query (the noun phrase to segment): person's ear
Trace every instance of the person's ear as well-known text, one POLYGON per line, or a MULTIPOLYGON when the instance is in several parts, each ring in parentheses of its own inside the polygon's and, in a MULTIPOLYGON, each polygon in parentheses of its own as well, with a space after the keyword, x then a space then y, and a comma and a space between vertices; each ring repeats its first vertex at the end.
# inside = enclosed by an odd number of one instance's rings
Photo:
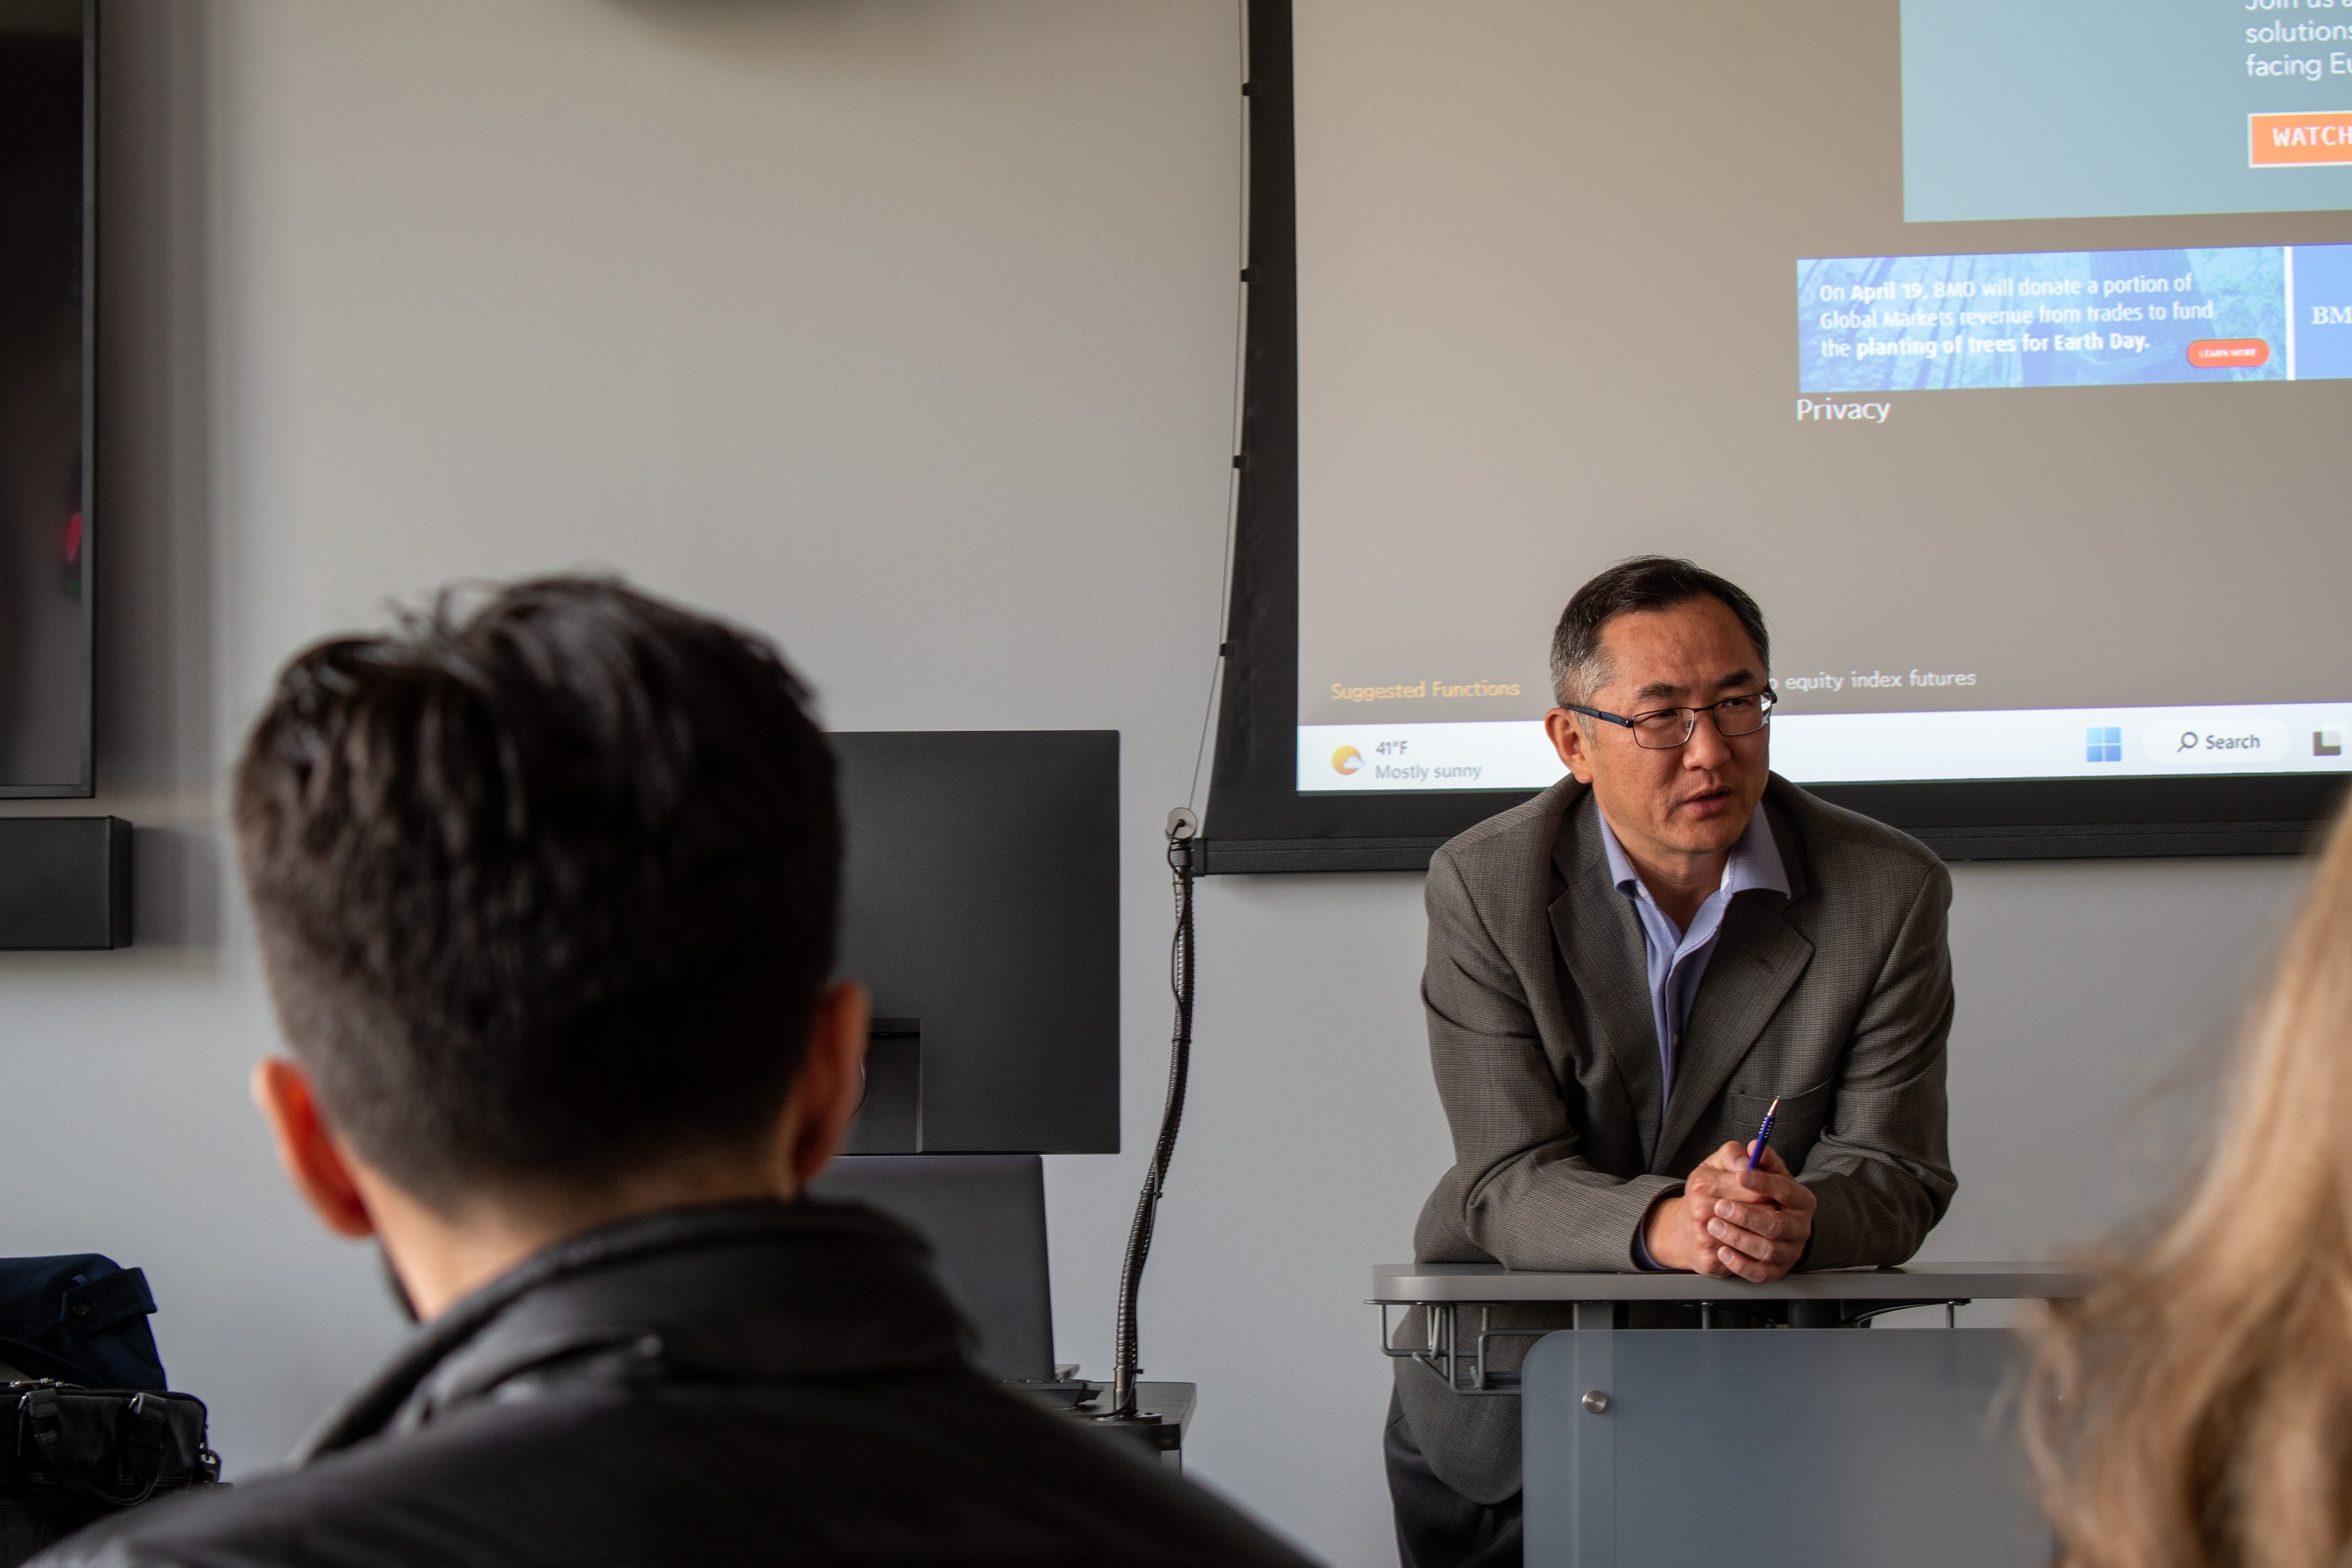
POLYGON ((803 1188, 832 1158, 850 1121, 859 1109, 865 1091, 864 1063, 868 1037, 870 997, 861 983, 843 980, 831 987, 818 1000, 808 1035, 803 1066, 786 1109, 787 1165, 794 1191, 803 1188))
POLYGON ((1578 716, 1556 707, 1546 714, 1544 721, 1546 732, 1561 762, 1580 783, 1590 784, 1592 781, 1589 743, 1585 730, 1578 716))
POLYGON ((358 1239, 374 1234, 376 1227, 349 1163, 322 1117, 308 1077, 296 1062, 283 1058, 266 1058, 256 1065, 251 1080, 251 1094, 269 1128, 281 1164, 292 1184, 327 1227, 341 1236, 358 1239))

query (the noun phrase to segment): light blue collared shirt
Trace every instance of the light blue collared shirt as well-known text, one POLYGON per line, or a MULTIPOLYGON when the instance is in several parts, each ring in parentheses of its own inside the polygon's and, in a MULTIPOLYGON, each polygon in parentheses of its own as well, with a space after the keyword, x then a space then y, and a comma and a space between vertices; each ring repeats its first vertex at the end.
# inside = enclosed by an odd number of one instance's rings
POLYGON ((1786 898, 1790 890, 1785 867, 1760 805, 1729 854, 1719 887, 1699 908, 1686 931, 1681 929, 1656 905, 1596 802, 1602 844, 1612 880, 1633 902, 1644 935, 1648 981, 1665 1091, 1670 1094, 1683 1031, 1731 900, 1739 892, 1758 889, 1775 890, 1786 898))

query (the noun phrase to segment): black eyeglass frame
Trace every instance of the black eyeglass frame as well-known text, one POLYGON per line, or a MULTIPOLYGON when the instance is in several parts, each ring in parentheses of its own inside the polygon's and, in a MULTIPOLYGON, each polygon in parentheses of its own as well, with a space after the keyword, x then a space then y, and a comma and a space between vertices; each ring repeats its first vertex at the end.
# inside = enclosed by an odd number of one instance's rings
POLYGON ((1743 738, 1767 730, 1770 713, 1778 700, 1777 691, 1769 687, 1754 693, 1737 694, 1709 705, 1675 707, 1649 710, 1629 717, 1575 704, 1562 704, 1564 710, 1611 722, 1631 730, 1637 748, 1652 750, 1675 750, 1687 744, 1696 732, 1700 714, 1708 714, 1724 740, 1743 738), (1643 743, 1639 727, 1643 721, 1675 713, 1685 716, 1685 731, 1682 738, 1670 745, 1650 746, 1643 743), (1754 729, 1733 732, 1724 731, 1718 710, 1727 703, 1752 701, 1758 703, 1759 721, 1754 729))

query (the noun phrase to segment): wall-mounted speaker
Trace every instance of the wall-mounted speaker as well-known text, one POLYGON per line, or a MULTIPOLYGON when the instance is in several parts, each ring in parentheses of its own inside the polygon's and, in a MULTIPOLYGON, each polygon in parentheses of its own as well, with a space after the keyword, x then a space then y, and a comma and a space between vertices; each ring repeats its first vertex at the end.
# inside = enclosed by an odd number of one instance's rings
POLYGON ((131 825, 120 817, 0 817, 0 949, 113 949, 131 943, 131 825))

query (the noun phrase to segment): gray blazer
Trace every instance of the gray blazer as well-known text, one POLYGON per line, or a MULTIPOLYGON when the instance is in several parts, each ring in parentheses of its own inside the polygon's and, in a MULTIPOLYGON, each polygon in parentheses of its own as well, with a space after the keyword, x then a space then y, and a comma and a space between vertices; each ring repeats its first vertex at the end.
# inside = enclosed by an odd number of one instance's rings
MULTIPOLYGON (((1650 1207, 1722 1143, 1750 1139, 1772 1098, 1781 1100, 1772 1144, 1819 1200, 1806 1269, 1901 1263, 1945 1213, 1957 1184, 1948 1163, 1944 1058, 1954 1005, 1947 937, 1949 876, 1930 850, 1898 831, 1820 801, 1774 774, 1761 805, 1789 877, 1790 896, 1753 889, 1734 899, 1686 1022, 1671 1100, 1664 1096, 1639 919, 1610 879, 1590 791, 1571 779, 1454 838, 1434 855, 1426 887, 1428 948, 1423 988, 1436 1086, 1452 1130, 1455 1161, 1424 1205, 1413 1237, 1422 1262, 1490 1262, 1529 1270, 1631 1270, 1633 1237, 1650 1207)), ((1517 1400, 1453 1396, 1419 1365, 1397 1363, 1398 1390, 1412 1433, 1437 1475, 1474 1501, 1498 1502, 1519 1488, 1517 1400)), ((1522 1310, 1493 1326, 1542 1326, 1550 1317, 1522 1310)), ((1531 1342, 1504 1339, 1506 1367, 1531 1342)))

